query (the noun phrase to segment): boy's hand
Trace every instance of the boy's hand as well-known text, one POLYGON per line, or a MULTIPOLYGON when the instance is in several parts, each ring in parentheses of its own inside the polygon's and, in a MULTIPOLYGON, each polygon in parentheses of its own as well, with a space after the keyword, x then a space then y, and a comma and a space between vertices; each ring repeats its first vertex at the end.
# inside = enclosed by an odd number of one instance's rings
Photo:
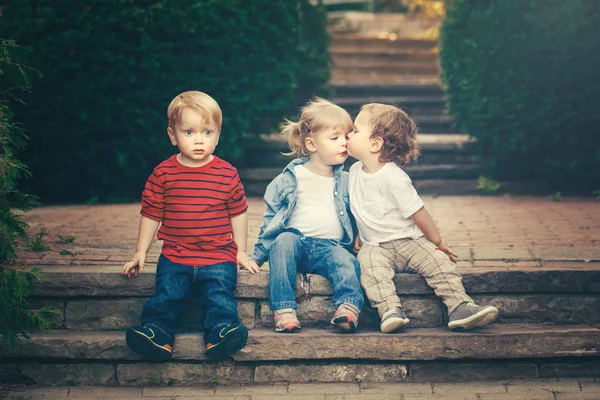
POLYGON ((436 248, 436 250, 442 251, 443 252, 448 255, 448 256, 453 263, 457 263, 458 256, 450 250, 450 249, 444 240, 442 238, 442 240, 436 248))
POLYGON ((362 242, 359 236, 360 235, 357 235, 354 242, 354 250, 357 254, 359 252, 361 248, 363 243, 362 242))
POLYGON ((121 274, 125 275, 129 278, 138 276, 139 272, 143 271, 145 261, 146 257, 146 252, 138 252, 133 256, 132 260, 124 264, 121 274))
POLYGON ((260 272, 259 266, 257 264, 249 255, 245 252, 238 251, 237 258, 237 266, 238 272, 242 267, 252 273, 256 273, 260 272))

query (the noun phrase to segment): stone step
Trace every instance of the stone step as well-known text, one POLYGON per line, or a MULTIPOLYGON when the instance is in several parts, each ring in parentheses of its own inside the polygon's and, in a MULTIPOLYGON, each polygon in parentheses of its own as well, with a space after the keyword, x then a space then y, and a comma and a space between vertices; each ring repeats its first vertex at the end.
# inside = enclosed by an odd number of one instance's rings
POLYGON ((400 38, 392 36, 387 38, 367 37, 357 34, 349 34, 345 35, 336 35, 332 38, 330 46, 334 48, 338 47, 359 49, 363 48, 376 49, 403 49, 426 50, 435 52, 438 46, 438 42, 435 40, 400 38))
MULTIPOLYGON (((360 331, 354 334, 343 334, 333 330, 317 329, 305 329, 293 334, 281 334, 269 329, 257 329, 250 331, 247 347, 231 357, 238 362, 254 362, 314 360, 384 360, 388 361, 486 359, 516 359, 562 357, 600 357, 600 329, 592 326, 544 327, 525 325, 492 325, 486 328, 464 332, 453 332, 445 328, 417 329, 394 334, 385 334, 375 331, 360 331)), ((143 361, 142 357, 127 349, 124 332, 113 332, 49 331, 51 332, 31 334, 31 339, 20 339, 20 351, 7 346, 0 347, 0 355, 5 363, 7 359, 66 360, 143 361)), ((173 360, 207 360, 201 335, 197 334, 176 334, 173 360)))
POLYGON ((364 61, 350 64, 335 64, 332 70, 332 77, 338 77, 358 75, 363 75, 367 77, 376 76, 409 76, 413 75, 420 76, 425 75, 436 76, 440 73, 436 64, 428 63, 398 62, 376 62, 364 61))
POLYGON ((414 84, 440 84, 440 78, 436 75, 418 75, 414 74, 410 75, 386 74, 366 74, 362 73, 348 74, 345 73, 341 74, 334 70, 331 77, 330 84, 337 85, 343 85, 347 84, 351 85, 355 84, 372 85, 390 85, 405 84, 409 83, 414 84))
MULTIPOLYGON (((411 164, 402 168, 415 181, 436 179, 440 180, 445 179, 454 179, 471 180, 475 181, 480 176, 488 176, 489 170, 485 164, 473 160, 469 160, 469 164, 411 164)), ((247 195, 258 196, 264 195, 264 191, 267 184, 273 180, 283 169, 286 160, 282 160, 282 165, 278 167, 257 167, 253 168, 247 167, 239 168, 238 171, 247 195)), ((353 162, 347 162, 348 167, 353 162)))
POLYGON ((364 104, 373 102, 391 104, 395 104, 401 107, 406 107, 427 109, 431 108, 436 109, 443 109, 445 106, 445 100, 443 96, 388 96, 366 95, 365 96, 355 97, 338 97, 334 99, 335 103, 340 106, 346 108, 359 108, 364 104))
MULTIPOLYGON (((599 329, 587 326, 543 328, 523 326, 494 326, 478 332, 453 333, 443 329, 425 329, 388 335, 375 332, 365 332, 349 335, 323 330, 306 330, 291 335, 274 333, 270 330, 256 330, 250 332, 247 346, 226 362, 208 362, 203 353, 204 344, 199 334, 177 334, 173 361, 161 363, 148 362, 127 349, 123 332, 56 332, 32 335, 31 339, 22 341, 20 353, 4 346, 0 351, 0 372, 3 383, 23 383, 47 386, 144 386, 144 396, 158 396, 166 394, 157 386, 222 385, 261 384, 277 382, 297 383, 316 382, 408 383, 426 386, 420 393, 431 393, 432 384, 447 381, 471 381, 533 378, 596 377, 600 366, 598 339, 599 329)), ((192 387, 186 395, 212 395, 192 387)), ((246 393, 262 393, 247 385, 246 393)), ((70 392, 75 396, 77 388, 71 388, 70 392)), ((290 393, 296 393, 290 385, 290 393)))
MULTIPOLYGON (((417 136, 421 147, 421 155, 414 165, 431 165, 476 164, 480 163, 480 158, 475 152, 475 140, 468 135, 447 133, 424 133, 417 136)), ((236 162, 236 167, 241 170, 247 168, 278 168, 282 170, 290 161, 293 157, 284 155, 289 149, 286 138, 278 133, 245 139, 243 146, 246 150, 242 157, 236 162)), ((349 166, 353 162, 350 158, 347 162, 349 166)))
POLYGON ((387 71, 400 73, 416 71, 417 75, 420 70, 425 74, 437 74, 438 70, 437 63, 435 60, 431 61, 423 61, 411 59, 405 60, 398 60, 386 58, 356 56, 350 57, 338 57, 334 56, 332 59, 334 65, 334 69, 353 68, 361 68, 375 70, 383 72, 387 71))
POLYGON ((401 61, 424 62, 432 64, 437 64, 437 53, 429 50, 416 50, 400 48, 383 49, 364 47, 356 48, 349 46, 330 46, 329 51, 332 58, 335 63, 340 64, 351 63, 357 61, 367 60, 372 61, 401 61))
MULTIPOLYGON (((502 262, 488 262, 487 267, 461 267, 470 263, 462 260, 458 271, 462 274, 465 288, 479 305, 496 305, 501 311, 498 323, 565 324, 600 324, 600 263, 574 263, 556 266, 552 263, 527 262, 517 270, 502 262)), ((45 282, 34 286, 30 302, 33 307, 54 306, 64 311, 64 317, 54 323, 55 329, 82 330, 121 330, 138 323, 144 302, 154 293, 154 267, 149 266, 138 278, 129 280, 119 275, 120 267, 103 267, 101 271, 90 272, 91 267, 44 267, 45 282)), ((411 322, 407 329, 447 326, 447 310, 421 277, 413 274, 397 274, 395 280, 396 287, 411 322)), ((333 314, 332 291, 328 280, 322 276, 298 274, 296 289, 299 318, 305 327, 327 327, 333 314)), ((256 275, 240 272, 236 294, 238 301, 238 312, 243 323, 251 328, 273 327, 272 314, 268 306, 268 270, 256 275)), ((204 308, 193 298, 184 308, 178 329, 184 332, 196 332, 202 330, 201 322, 204 316, 204 308)), ((376 311, 366 305, 360 320, 361 328, 377 329, 379 321, 376 311)), ((461 259, 469 260, 469 255, 459 248, 458 253, 461 259)))
POLYGON ((443 96, 362 96, 360 97, 343 97, 335 98, 334 102, 344 108, 354 117, 355 117, 362 106, 368 103, 380 103, 396 105, 401 108, 417 121, 432 115, 441 116, 447 116, 446 105, 445 100, 443 96))
MULTIPOLYGON (((539 294, 545 293, 562 294, 600 293, 600 263, 596 259, 591 262, 583 261, 584 255, 575 260, 571 257, 559 262, 555 261, 545 261, 543 256, 544 248, 533 253, 520 249, 498 249, 491 252, 487 249, 456 247, 455 251, 461 260, 457 267, 462 276, 463 283, 468 293, 479 294, 504 293, 539 294), (476 255, 479 261, 473 261, 473 251, 476 255)), ((44 274, 44 282, 33 285, 31 292, 31 297, 67 298, 78 297, 145 297, 153 295, 156 268, 155 264, 149 264, 137 278, 128 279, 120 274, 122 266, 102 266, 97 268, 93 266, 38 266, 44 274)), ((265 264, 259 274, 251 274, 245 271, 240 271, 236 292, 237 298, 268 299, 268 264, 265 264)), ((395 283, 399 295, 429 295, 434 293, 426 284, 423 278, 414 274, 403 273, 396 274, 395 283)), ((311 274, 302 275, 298 274, 297 292, 306 295, 332 295, 331 289, 325 278, 311 274)))
POLYGON ((344 98, 348 97, 352 98, 387 97, 406 97, 425 96, 444 97, 444 92, 437 78, 434 82, 419 83, 419 82, 391 84, 365 83, 361 84, 353 82, 342 84, 333 83, 330 87, 334 91, 336 98, 344 98))
POLYGON ((382 70, 375 70, 370 68, 350 67, 346 68, 342 67, 337 67, 331 70, 331 79, 333 82, 348 83, 403 83, 409 80, 415 80, 419 81, 424 80, 430 81, 437 79, 438 75, 437 71, 422 71, 418 70, 408 71, 382 70))

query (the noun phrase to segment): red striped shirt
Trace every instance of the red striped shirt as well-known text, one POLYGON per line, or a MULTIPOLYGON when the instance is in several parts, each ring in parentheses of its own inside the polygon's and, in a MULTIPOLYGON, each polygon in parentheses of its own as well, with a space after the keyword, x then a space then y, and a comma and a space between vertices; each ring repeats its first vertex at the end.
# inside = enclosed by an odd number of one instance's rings
POLYGON ((183 166, 174 155, 156 167, 146 183, 142 196, 142 206, 141 215, 162 223, 158 232, 158 238, 163 240, 162 254, 175 263, 193 266, 206 266, 226 262, 237 262, 237 246, 233 239, 230 218, 246 212, 247 208, 245 193, 236 169, 225 161, 215 156, 213 160, 202 167, 195 168, 183 166))

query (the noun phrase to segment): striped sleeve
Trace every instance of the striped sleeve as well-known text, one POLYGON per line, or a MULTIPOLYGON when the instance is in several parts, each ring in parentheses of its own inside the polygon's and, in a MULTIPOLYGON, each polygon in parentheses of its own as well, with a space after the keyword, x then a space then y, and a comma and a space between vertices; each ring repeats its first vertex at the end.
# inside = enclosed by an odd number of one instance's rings
POLYGON ((230 191, 231 195, 227 203, 227 206, 229 217, 233 217, 241 214, 245 212, 248 208, 246 200, 245 192, 241 182, 239 176, 236 171, 230 182, 230 191))
POLYGON ((153 220, 161 222, 164 216, 164 184, 162 179, 156 174, 156 169, 148 179, 142 194, 142 199, 141 203, 142 207, 141 211, 141 215, 153 220))

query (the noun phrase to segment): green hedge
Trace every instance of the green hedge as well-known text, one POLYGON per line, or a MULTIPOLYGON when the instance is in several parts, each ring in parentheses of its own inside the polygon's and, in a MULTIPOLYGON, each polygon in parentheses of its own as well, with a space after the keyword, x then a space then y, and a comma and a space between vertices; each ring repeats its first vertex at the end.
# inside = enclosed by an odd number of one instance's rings
POLYGON ((238 139, 244 134, 255 134, 276 128, 283 116, 291 114, 308 97, 317 93, 328 80, 328 58, 321 51, 326 29, 322 8, 307 5, 308 0, 281 1, 263 0, 73 0, 62 2, 51 0, 20 0, 7 5, 0 20, 0 35, 12 38, 32 50, 31 64, 45 75, 27 101, 27 107, 18 112, 32 140, 25 158, 34 176, 26 188, 41 196, 43 202, 100 200, 113 201, 137 199, 145 181, 154 166, 174 152, 166 136, 166 108, 173 97, 180 92, 193 89, 207 92, 217 100, 224 113, 223 133, 217 153, 233 161, 242 151, 238 139), (307 22, 302 20, 304 14, 311 14, 312 20, 307 22), (311 36, 304 34, 307 23, 311 36))
POLYGON ((600 39, 597 28, 600 24, 600 2, 584 0, 505 0, 499 1, 453 0, 448 2, 447 16, 441 28, 441 46, 440 59, 451 114, 455 117, 460 128, 477 138, 482 152, 494 164, 496 176, 500 178, 529 177, 548 182, 557 189, 599 189, 600 185, 600 39))
MULTIPOLYGON (((26 238, 26 225, 18 214, 29 209, 29 203, 30 197, 19 190, 18 185, 20 179, 29 175, 26 165, 19 160, 27 141, 27 137, 24 131, 15 121, 12 108, 20 102, 19 97, 30 89, 30 81, 36 73, 24 64, 22 50, 13 41, 0 39, 0 266, 12 263, 16 260, 17 240, 26 238)), ((2 271, 0 267, 0 276, 2 271)))

